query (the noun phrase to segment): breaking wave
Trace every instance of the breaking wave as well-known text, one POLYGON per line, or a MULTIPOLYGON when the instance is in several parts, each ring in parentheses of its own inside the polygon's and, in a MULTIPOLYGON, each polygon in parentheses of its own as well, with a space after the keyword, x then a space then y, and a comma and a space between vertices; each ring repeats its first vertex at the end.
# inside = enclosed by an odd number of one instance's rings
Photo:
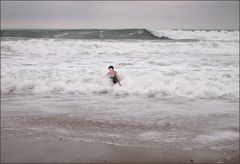
POLYGON ((77 94, 104 94, 125 96, 126 95, 135 95, 152 97, 161 96, 159 97, 179 96, 193 98, 239 98, 239 42, 233 42, 210 41, 190 42, 166 42, 144 41, 129 42, 125 41, 100 41, 92 40, 36 39, 24 40, 6 40, 1 42, 1 94, 51 94, 55 93, 66 94, 76 93, 77 94), (114 65, 119 73, 122 77, 122 87, 117 85, 113 87, 109 79, 105 77, 108 65, 114 65))
POLYGON ((228 31, 224 30, 218 31, 194 30, 156 30, 150 29, 152 30, 147 30, 156 36, 159 37, 167 37, 175 40, 186 39, 207 40, 212 41, 239 41, 239 31, 228 31))
POLYGON ((151 97, 173 97, 177 96, 191 98, 239 98, 238 79, 238 73, 237 71, 230 73, 222 73, 215 76, 202 73, 190 76, 179 71, 175 70, 163 73, 154 72, 150 74, 146 73, 138 74, 139 75, 122 74, 123 78, 121 82, 123 86, 116 85, 112 87, 111 81, 99 72, 94 74, 80 73, 76 71, 66 71, 64 72, 59 70, 52 71, 54 70, 39 71, 41 70, 23 71, 23 70, 12 76, 7 77, 3 76, 1 81, 2 85, 1 90, 2 94, 57 94, 55 93, 70 94, 76 93, 79 94, 106 94, 122 96, 131 95, 135 95, 151 97))
POLYGON ((49 38, 70 39, 131 39, 152 40, 156 40, 160 39, 169 40, 169 38, 165 37, 157 37, 147 30, 143 29, 124 29, 114 30, 108 29, 110 30, 92 29, 79 29, 77 30, 2 30, 1 33, 1 37, 12 37, 33 38, 49 38))
POLYGON ((239 41, 239 31, 228 31, 224 30, 218 31, 194 30, 164 30, 142 29, 91 29, 59 30, 53 30, 1 30, 1 37, 10 37, 33 38, 48 38, 71 39, 114 39, 118 40, 119 39, 130 39, 151 40, 184 41, 193 41, 204 40, 227 41, 239 41))

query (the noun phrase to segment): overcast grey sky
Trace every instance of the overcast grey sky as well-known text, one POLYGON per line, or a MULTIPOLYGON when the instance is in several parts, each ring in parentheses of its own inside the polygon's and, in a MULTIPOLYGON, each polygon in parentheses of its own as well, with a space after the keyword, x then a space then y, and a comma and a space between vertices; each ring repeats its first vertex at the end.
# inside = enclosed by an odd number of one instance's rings
POLYGON ((79 1, 74 1, 70 2, 64 1, 39 1, 35 2, 31 1, 1 1, 1 28, 145 28, 168 29, 239 29, 239 2, 237 1, 187 1, 153 1, 149 2, 145 1, 97 1, 93 2, 79 1))

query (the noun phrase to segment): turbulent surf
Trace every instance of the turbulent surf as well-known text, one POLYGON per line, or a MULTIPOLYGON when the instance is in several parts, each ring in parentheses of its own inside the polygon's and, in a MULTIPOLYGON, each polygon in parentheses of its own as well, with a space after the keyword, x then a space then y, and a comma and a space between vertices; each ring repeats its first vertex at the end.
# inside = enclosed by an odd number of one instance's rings
POLYGON ((70 94, 74 93, 81 94, 88 94, 103 95, 105 94, 126 96, 131 95, 153 97, 174 97, 203 98, 239 98, 239 31, 205 31, 163 30, 129 29, 127 30, 5 30, 1 31, 1 94, 70 94), (113 88, 110 84, 109 79, 105 77, 108 65, 114 65, 121 76, 123 87, 117 86, 113 88), (185 39, 190 39, 186 43, 185 39))

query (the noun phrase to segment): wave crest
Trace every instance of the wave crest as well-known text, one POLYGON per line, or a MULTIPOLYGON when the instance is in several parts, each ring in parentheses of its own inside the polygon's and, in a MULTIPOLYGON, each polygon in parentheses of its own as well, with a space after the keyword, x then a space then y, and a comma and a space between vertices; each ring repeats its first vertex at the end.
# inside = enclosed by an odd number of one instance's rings
POLYGON ((239 41, 239 31, 227 31, 223 30, 219 31, 215 31, 211 30, 212 31, 198 30, 192 30, 194 31, 186 30, 159 30, 149 29, 148 31, 152 33, 154 35, 158 37, 166 37, 177 40, 182 39, 191 39, 202 40, 221 41, 239 41))
POLYGON ((156 72, 151 74, 127 75, 125 74, 123 79, 121 82, 123 86, 116 85, 112 86, 110 79, 97 74, 91 75, 74 75, 66 77, 67 76, 51 76, 43 78, 43 74, 36 77, 36 73, 34 79, 28 76, 28 79, 22 79, 20 74, 16 77, 2 79, 2 83, 1 94, 47 94, 60 93, 69 94, 73 93, 82 94, 107 94, 120 96, 133 95, 152 97, 172 97, 177 96, 191 98, 214 98, 233 97, 237 98, 239 93, 238 86, 237 72, 231 75, 222 74, 216 78, 212 78, 212 76, 200 76, 198 75, 190 77, 175 70, 164 74, 160 74, 156 72))

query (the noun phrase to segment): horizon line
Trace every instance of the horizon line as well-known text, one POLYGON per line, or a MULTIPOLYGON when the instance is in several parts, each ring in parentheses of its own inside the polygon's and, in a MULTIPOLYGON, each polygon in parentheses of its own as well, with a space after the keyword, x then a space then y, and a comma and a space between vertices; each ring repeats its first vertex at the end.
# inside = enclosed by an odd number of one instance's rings
POLYGON ((239 31, 239 27, 238 29, 232 28, 174 28, 176 29, 172 28, 143 28, 145 27, 141 28, 136 28, 132 27, 134 28, 1 28, 1 30, 121 30, 138 29, 140 30, 144 29, 148 29, 165 30, 234 30, 239 31))

